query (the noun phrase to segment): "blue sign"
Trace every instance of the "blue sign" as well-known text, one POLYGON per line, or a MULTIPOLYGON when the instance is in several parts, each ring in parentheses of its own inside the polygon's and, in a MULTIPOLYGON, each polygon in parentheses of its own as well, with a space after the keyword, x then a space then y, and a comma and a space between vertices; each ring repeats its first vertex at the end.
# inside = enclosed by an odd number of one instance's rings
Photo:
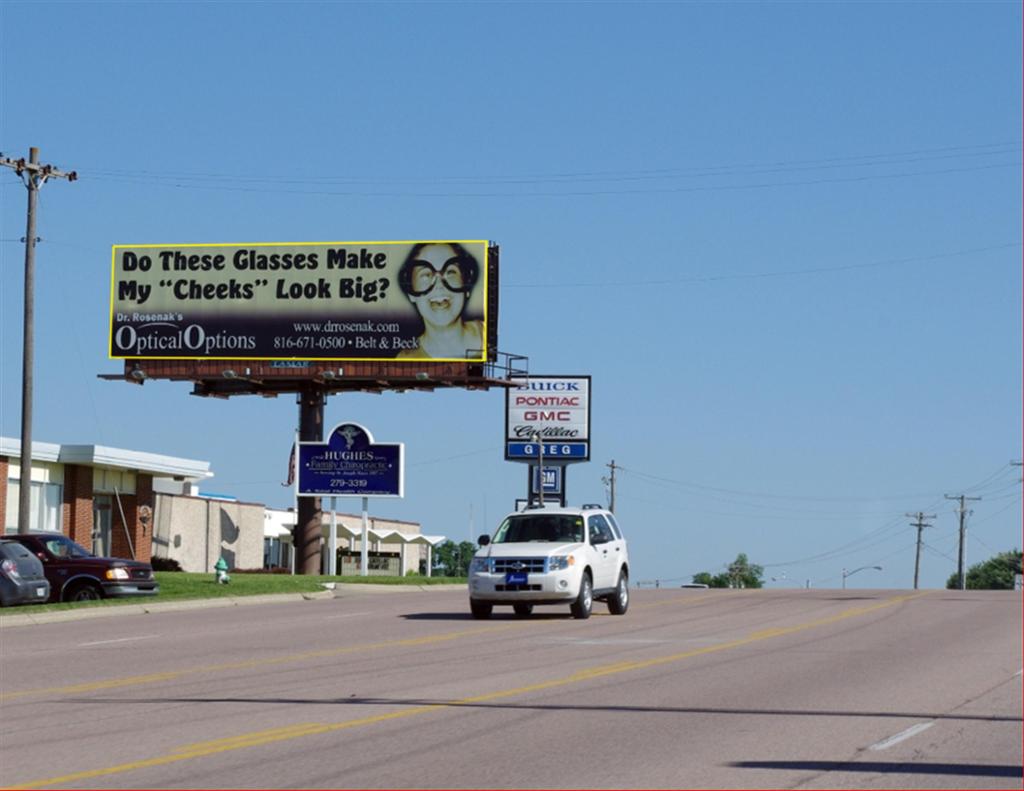
MULTIPOLYGON (((543 459, 588 459, 588 443, 582 442, 543 442, 543 459)), ((506 446, 506 455, 507 459, 538 460, 540 454, 538 443, 508 442, 506 446)))
POLYGON ((388 444, 377 444, 364 426, 351 423, 336 426, 325 443, 300 441, 298 465, 298 495, 319 496, 404 497, 404 447, 402 443, 388 444))
MULTIPOLYGON (((545 494, 562 494, 563 467, 559 466, 545 466, 543 469, 544 476, 543 481, 543 490, 545 494)), ((532 490, 534 494, 538 494, 538 482, 539 468, 536 466, 531 466, 532 490)))

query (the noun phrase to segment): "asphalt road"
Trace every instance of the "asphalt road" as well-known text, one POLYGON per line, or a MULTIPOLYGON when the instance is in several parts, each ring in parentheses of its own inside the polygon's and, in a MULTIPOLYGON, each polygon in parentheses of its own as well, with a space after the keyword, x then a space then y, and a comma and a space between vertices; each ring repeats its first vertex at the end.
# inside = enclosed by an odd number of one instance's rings
POLYGON ((20 788, 1022 788, 1022 598, 1019 592, 776 590, 636 590, 626 616, 610 616, 600 604, 589 621, 572 620, 567 608, 539 608, 531 619, 517 619, 504 607, 489 622, 469 619, 465 591, 359 592, 342 588, 334 598, 105 617, 0 628, 0 784, 20 788))

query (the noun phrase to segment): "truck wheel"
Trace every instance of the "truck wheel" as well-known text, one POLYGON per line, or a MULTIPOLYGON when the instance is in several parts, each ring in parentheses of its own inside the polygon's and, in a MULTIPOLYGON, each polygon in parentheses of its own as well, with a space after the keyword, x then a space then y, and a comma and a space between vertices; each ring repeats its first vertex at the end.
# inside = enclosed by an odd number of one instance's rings
POLYGON ((580 590, 577 599, 571 606, 571 612, 574 618, 579 619, 586 619, 590 617, 592 609, 593 599, 593 592, 591 579, 588 572, 585 571, 581 579, 580 590))
POLYGON ((66 601, 77 602, 98 600, 102 598, 102 592, 96 585, 89 583, 84 583, 74 588, 64 597, 66 601))
POLYGON ((471 599, 470 602, 472 616, 477 619, 486 619, 490 618, 492 612, 493 606, 492 604, 471 599))
POLYGON ((614 593, 607 600, 609 612, 614 615, 624 615, 628 607, 629 602, 628 581, 628 576, 625 570, 621 570, 619 575, 618 582, 614 593))
POLYGON ((514 603, 513 609, 516 616, 521 617, 527 617, 531 615, 533 610, 533 605, 526 603, 514 603))

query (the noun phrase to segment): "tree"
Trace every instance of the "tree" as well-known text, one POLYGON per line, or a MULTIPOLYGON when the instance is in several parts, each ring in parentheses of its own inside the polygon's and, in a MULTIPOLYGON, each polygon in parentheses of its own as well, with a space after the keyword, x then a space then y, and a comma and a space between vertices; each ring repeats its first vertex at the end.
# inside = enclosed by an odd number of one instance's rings
POLYGON ((472 542, 464 541, 458 544, 448 539, 433 550, 433 564, 436 570, 443 569, 445 576, 458 577, 467 577, 469 565, 477 548, 472 542))
MULTIPOLYGON (((1022 552, 1016 549, 1008 552, 1002 552, 983 562, 971 566, 966 573, 965 588, 975 590, 1012 590, 1014 586, 1014 580, 1015 574, 1021 573, 1022 557, 1022 552)), ((946 589, 957 589, 959 585, 958 573, 954 572, 949 578, 946 585, 946 589)))
POLYGON ((713 575, 709 572, 701 572, 693 576, 693 583, 706 584, 712 588, 763 588, 763 567, 749 562, 746 553, 740 553, 733 562, 728 565, 725 572, 713 575))

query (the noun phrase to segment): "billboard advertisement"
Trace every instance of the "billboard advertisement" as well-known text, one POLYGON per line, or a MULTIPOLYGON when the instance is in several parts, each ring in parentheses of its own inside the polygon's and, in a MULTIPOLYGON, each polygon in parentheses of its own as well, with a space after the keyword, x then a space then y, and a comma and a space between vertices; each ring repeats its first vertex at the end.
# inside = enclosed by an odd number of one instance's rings
POLYGON ((561 463, 587 461, 590 457, 590 404, 591 378, 587 376, 532 376, 514 381, 517 385, 506 391, 505 459, 537 463, 541 449, 535 438, 539 433, 543 446, 543 459, 561 463))
POLYGON ((489 333, 488 298, 488 241, 464 241, 113 245, 109 353, 111 358, 210 360, 214 359, 444 361, 486 362, 489 333))

